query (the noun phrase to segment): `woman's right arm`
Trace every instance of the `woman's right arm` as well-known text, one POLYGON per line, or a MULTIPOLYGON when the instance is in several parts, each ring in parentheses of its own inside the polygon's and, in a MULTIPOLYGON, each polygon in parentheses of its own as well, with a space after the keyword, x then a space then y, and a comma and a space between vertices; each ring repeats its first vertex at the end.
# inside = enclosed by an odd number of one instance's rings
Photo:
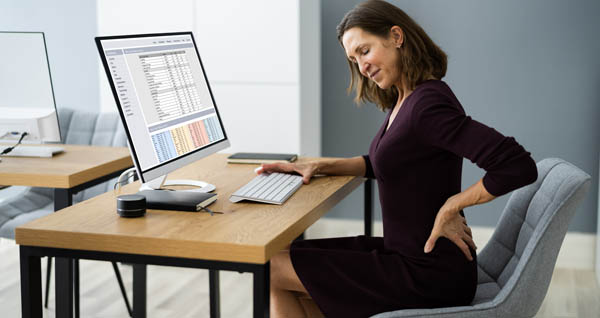
POLYGON ((334 175, 343 175, 360 176, 364 176, 366 171, 366 165, 364 160, 362 156, 356 156, 358 157, 347 158, 333 159, 329 159, 317 162, 318 167, 317 174, 334 175))
POLYGON ((303 176, 303 181, 306 185, 312 176, 319 174, 335 175, 365 176, 366 170, 366 166, 365 159, 361 156, 356 156, 358 157, 327 159, 302 163, 284 163, 262 164, 260 169, 256 172, 259 174, 263 172, 278 172, 297 173, 303 176))

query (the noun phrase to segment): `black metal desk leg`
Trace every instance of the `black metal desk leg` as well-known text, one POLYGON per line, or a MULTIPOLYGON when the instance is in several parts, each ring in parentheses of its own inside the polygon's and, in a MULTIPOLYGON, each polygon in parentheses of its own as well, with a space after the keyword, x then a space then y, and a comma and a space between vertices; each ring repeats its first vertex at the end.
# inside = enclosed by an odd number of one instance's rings
POLYGON ((210 309, 210 318, 220 318, 220 291, 219 274, 219 270, 209 270, 209 287, 210 309))
POLYGON ((71 189, 65 189, 55 188, 54 191, 54 212, 72 205, 72 194, 70 190, 71 189))
POLYGON ((147 264, 133 264, 133 318, 146 318, 146 308, 147 302, 146 298, 147 292, 147 264))
POLYGON ((47 265, 46 282, 46 286, 44 302, 44 308, 48 308, 48 302, 51 278, 52 258, 53 257, 47 257, 47 265))
POLYGON ((268 262, 263 265, 257 265, 256 269, 253 273, 253 317, 256 318, 262 317, 267 318, 270 316, 270 262, 268 262))
POLYGON ((372 179, 367 179, 364 185, 365 192, 364 195, 364 226, 365 236, 371 237, 373 228, 373 199, 372 201, 373 194, 373 190, 372 179))
POLYGON ((73 318, 73 263, 72 259, 60 257, 56 257, 55 276, 55 290, 56 312, 56 317, 66 317, 73 318))
MULTIPOLYGON (((72 205, 72 194, 69 189, 65 189, 55 188, 54 191, 54 211, 58 211, 71 205, 72 205)), ((44 307, 48 309, 48 302, 50 281, 50 277, 52 265, 52 257, 48 257, 47 269, 46 288, 45 294, 46 298, 44 307)))
POLYGON ((127 310, 130 317, 133 317, 133 312, 131 307, 129 303, 128 297, 121 277, 120 271, 116 262, 112 261, 111 264, 112 262, 113 269, 117 278, 119 285, 127 310))
MULTIPOLYGON (((71 206, 73 201, 73 194, 71 189, 66 189, 54 188, 54 211, 58 211, 64 208, 71 206)), ((75 285, 74 286, 75 313, 75 317, 79 318, 79 265, 78 260, 74 259, 72 268, 74 277, 72 281, 75 285)), ((49 267, 47 272, 50 273, 52 263, 49 258, 48 267, 49 267)), ((46 297, 48 297, 49 285, 49 280, 47 280, 46 297)))
POLYGON ((74 295, 74 299, 75 317, 78 318, 80 317, 80 293, 79 272, 79 260, 77 259, 73 259, 73 279, 74 295))
POLYGON ((41 266, 41 261, 40 257, 31 255, 29 248, 25 246, 20 246, 20 273, 21 297, 22 317, 26 318, 35 317, 42 317, 41 266))

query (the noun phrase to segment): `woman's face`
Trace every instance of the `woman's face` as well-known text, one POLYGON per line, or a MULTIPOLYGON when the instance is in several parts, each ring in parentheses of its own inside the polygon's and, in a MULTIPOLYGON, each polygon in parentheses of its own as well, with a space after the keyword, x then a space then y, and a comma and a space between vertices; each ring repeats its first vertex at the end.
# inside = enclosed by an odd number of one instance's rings
POLYGON ((402 31, 395 32, 394 29, 400 30, 399 26, 392 28, 389 38, 383 38, 370 33, 358 27, 354 27, 346 31, 341 39, 347 56, 350 61, 357 64, 361 74, 373 81, 382 89, 387 89, 394 85, 401 85, 401 76, 398 65, 399 53, 397 47, 402 44, 402 31))

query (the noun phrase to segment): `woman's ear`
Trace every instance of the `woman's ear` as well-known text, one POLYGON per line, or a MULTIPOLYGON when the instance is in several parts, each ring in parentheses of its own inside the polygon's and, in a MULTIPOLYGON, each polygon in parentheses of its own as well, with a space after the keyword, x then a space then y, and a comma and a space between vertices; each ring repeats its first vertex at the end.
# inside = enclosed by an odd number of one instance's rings
POLYGON ((398 26, 394 25, 390 30, 390 34, 395 46, 398 48, 399 48, 403 45, 404 39, 404 37, 402 29, 398 26))

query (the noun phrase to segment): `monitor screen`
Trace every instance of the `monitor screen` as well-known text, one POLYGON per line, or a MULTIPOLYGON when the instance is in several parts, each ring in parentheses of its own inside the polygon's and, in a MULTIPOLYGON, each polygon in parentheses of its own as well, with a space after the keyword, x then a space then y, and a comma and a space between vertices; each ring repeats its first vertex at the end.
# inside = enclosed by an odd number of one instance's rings
POLYGON ((40 32, 14 32, 0 31, 0 140, 11 141, 18 140, 23 133, 27 131, 27 136, 23 139, 23 143, 30 142, 38 143, 45 142, 60 142, 61 140, 47 51, 44 33, 40 32))
POLYGON ((96 41, 129 141, 129 145, 134 162, 143 182, 157 178, 184 165, 229 146, 227 137, 191 32, 177 33, 102 37, 97 37, 96 41))

